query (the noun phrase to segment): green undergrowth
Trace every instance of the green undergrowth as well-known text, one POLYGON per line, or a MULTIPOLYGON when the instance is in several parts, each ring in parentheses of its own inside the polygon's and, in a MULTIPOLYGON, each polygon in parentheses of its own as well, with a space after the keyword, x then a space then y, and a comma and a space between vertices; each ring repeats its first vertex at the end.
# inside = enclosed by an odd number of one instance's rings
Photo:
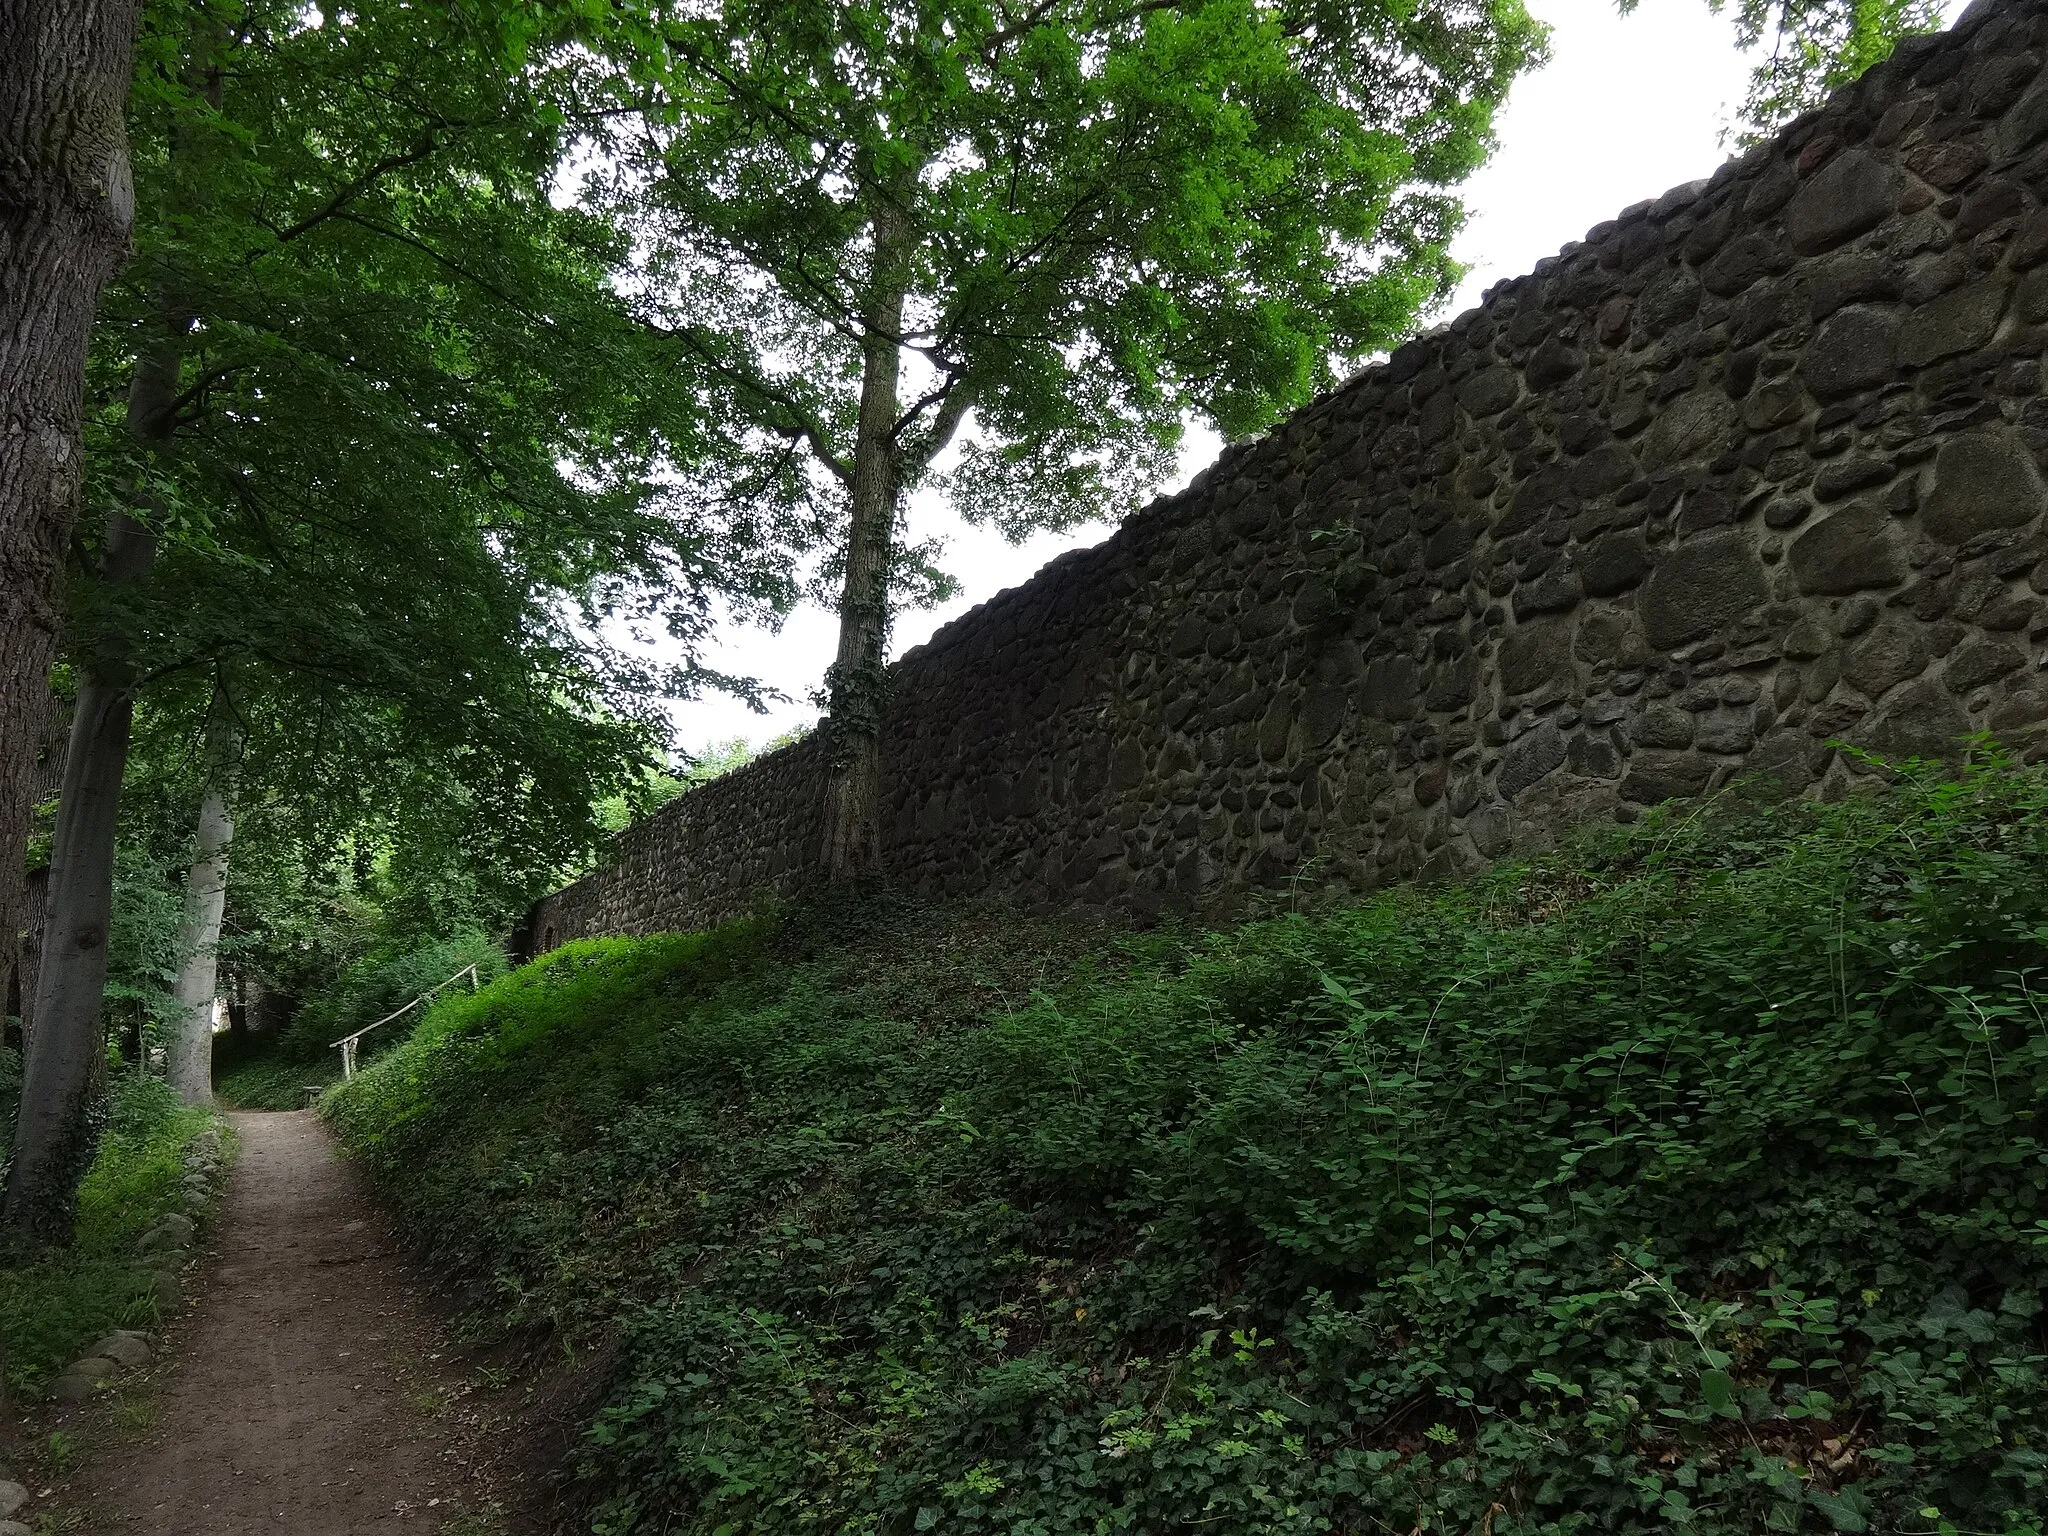
MULTIPOLYGON (((480 980, 487 984, 506 971, 504 949, 489 935, 468 929, 444 940, 376 952, 348 968, 339 978, 304 1003, 276 1044, 286 1057, 307 1063, 340 1062, 333 1042, 374 1024, 433 989, 450 983, 465 967, 476 965, 480 980)), ((364 1056, 391 1048, 415 1028, 419 1014, 414 1011, 389 1020, 363 1041, 364 1056)), ((467 981, 455 981, 456 988, 468 987, 467 981)))
POLYGON ((970 906, 924 907, 865 897, 687 936, 574 944, 435 1011, 412 1039, 329 1100, 336 1126, 426 1248, 470 1285, 478 1322, 612 1350, 574 1467, 588 1529, 600 1533, 1486 1532, 2037 1531, 2048 1500, 2048 1156, 2048 779, 1993 762, 1954 782, 1914 778, 1842 803, 1677 812, 1457 886, 1395 891, 1341 910, 1271 916, 1225 932, 1121 935, 970 906))
POLYGON ((332 1059, 309 1061, 291 1059, 273 1045, 224 1059, 217 1053, 214 1074, 215 1095, 224 1106, 237 1109, 275 1111, 304 1109, 310 1101, 309 1088, 325 1089, 341 1079, 341 1065, 338 1053, 329 1053, 332 1059))
POLYGON ((113 1328, 153 1328, 160 1319, 149 1264, 137 1262, 134 1251, 139 1236, 163 1215, 184 1209, 185 1152, 195 1138, 214 1125, 231 1151, 230 1133, 211 1111, 185 1107, 162 1080, 130 1074, 119 1078, 108 1099, 108 1121, 96 1159, 80 1189, 74 1246, 27 1256, 0 1254, 0 1354, 10 1389, 33 1397, 80 1352, 113 1328))

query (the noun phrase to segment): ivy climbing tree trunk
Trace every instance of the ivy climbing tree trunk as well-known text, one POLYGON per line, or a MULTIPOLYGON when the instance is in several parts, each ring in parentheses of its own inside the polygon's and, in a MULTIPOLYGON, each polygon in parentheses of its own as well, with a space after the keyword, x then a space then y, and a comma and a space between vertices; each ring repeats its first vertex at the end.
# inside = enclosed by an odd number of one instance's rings
POLYGON ((224 724, 210 734, 210 776, 202 796, 197 831, 197 853, 188 875, 180 937, 180 967, 175 986, 179 1026, 168 1052, 167 1079, 187 1104, 212 1104, 211 1064, 213 1039, 213 1006, 218 990, 218 949, 226 905, 230 847, 234 833, 232 768, 235 744, 230 730, 224 724))
POLYGON ((134 211, 124 121, 141 0, 8 0, 0 5, 0 946, 12 951, 22 924, 22 878, 42 703, 56 642, 58 588, 79 492, 83 373, 89 329, 100 289, 126 255, 134 211))
POLYGON ((873 260, 863 311, 863 368, 850 487, 850 514, 836 658, 828 672, 827 742, 831 766, 826 792, 822 865, 829 879, 841 879, 871 865, 879 858, 880 756, 893 541, 902 466, 898 427, 903 315, 913 241, 901 203, 879 194, 872 210, 873 260))

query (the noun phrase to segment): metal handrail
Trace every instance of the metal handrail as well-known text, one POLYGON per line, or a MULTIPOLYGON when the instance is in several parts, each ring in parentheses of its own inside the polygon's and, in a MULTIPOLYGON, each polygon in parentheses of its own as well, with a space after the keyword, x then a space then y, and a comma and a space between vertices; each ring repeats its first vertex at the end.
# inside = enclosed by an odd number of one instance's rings
POLYGON ((345 1080, 353 1077, 358 1043, 362 1037, 428 1001, 441 990, 467 975, 473 995, 479 988, 477 964, 473 962, 444 980, 436 984, 395 1011, 341 1039, 330 1043, 332 1048, 341 1049, 345 1080))

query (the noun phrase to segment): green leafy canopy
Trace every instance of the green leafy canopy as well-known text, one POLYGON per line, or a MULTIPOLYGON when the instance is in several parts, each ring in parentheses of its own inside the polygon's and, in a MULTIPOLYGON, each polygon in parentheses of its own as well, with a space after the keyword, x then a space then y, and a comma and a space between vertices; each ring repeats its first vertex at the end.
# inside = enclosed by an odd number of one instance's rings
POLYGON ((661 695, 745 684, 701 666, 702 644, 723 611, 776 612, 792 595, 779 532, 713 516, 665 472, 704 453, 691 398, 665 388, 669 348, 629 316, 614 287, 630 238, 601 215, 561 204, 560 176, 599 105, 574 6, 374 5, 320 12, 277 0, 159 0, 147 10, 131 120, 138 202, 137 257, 100 306, 89 377, 90 492, 101 507, 145 505, 163 548, 151 581, 121 590, 81 581, 67 623, 74 657, 117 651, 139 659, 143 754, 175 770, 224 693, 241 737, 239 781, 248 808, 295 818, 306 841, 332 847, 376 825, 387 842, 460 848, 504 902, 530 896, 597 836, 590 806, 658 758, 661 695), (161 344, 168 315, 183 354, 174 431, 148 456, 135 447, 126 406, 136 357, 161 344), (608 642, 622 627, 664 631, 677 646, 674 665, 647 666, 608 642))
POLYGON ((909 372, 891 439, 904 487, 936 481, 966 514, 1017 532, 1104 516, 1154 484, 1191 408, 1234 436, 1254 431, 1334 378, 1337 366, 1395 342, 1456 276, 1445 246, 1462 215, 1451 190, 1488 152, 1492 117, 1512 79, 1542 55, 1543 31, 1516 0, 1435 0, 1425 5, 1057 0, 1024 8, 966 0, 816 4, 731 0, 715 5, 634 4, 609 44, 623 116, 586 188, 592 205, 632 208, 648 239, 637 304, 689 357, 703 404, 746 452, 714 463, 731 496, 804 508, 822 521, 855 462, 854 424, 867 347, 898 344, 909 372), (877 275, 877 219, 908 248, 902 333, 872 336, 863 309, 877 275), (958 463, 936 475, 933 462, 971 421, 958 463))

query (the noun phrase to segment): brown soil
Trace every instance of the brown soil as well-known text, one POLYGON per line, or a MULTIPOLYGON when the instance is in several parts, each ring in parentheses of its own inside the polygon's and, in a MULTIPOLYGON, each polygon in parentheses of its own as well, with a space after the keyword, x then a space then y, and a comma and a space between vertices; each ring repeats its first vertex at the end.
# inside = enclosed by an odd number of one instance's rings
POLYGON ((315 1116, 300 1112, 234 1114, 240 1154, 199 1271, 189 1277, 198 1305, 171 1330, 165 1363, 145 1390, 150 1428, 139 1438, 90 1456, 58 1494, 92 1532, 148 1531, 153 1536, 358 1536, 444 1532, 473 1536, 535 1528, 512 1508, 524 1491, 502 1455, 516 1441, 473 1394, 430 1301, 315 1116))

